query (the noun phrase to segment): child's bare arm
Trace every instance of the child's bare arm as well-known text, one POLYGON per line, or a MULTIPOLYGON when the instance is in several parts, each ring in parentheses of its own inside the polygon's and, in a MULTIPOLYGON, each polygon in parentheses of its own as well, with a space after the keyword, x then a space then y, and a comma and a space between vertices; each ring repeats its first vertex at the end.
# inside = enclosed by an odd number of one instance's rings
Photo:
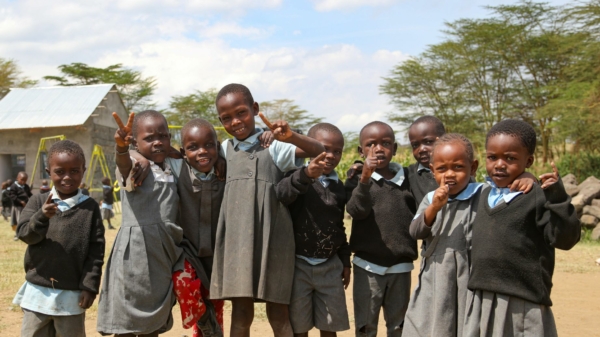
POLYGON ((271 123, 263 114, 259 112, 259 115, 268 128, 272 130, 274 138, 279 141, 293 144, 297 147, 295 152, 296 158, 302 158, 315 157, 325 151, 323 145, 314 139, 297 133, 292 131, 287 122, 283 121, 278 121, 271 123))
POLYGON ((530 192, 537 181, 536 177, 532 173, 528 172, 524 172, 516 178, 509 186, 510 190, 514 192, 520 191, 526 194, 530 192))
MULTIPOLYGON (((118 126, 118 128, 114 136, 116 144, 116 152, 115 161, 119 171, 122 177, 128 177, 133 164, 129 155, 129 146, 132 140, 132 130, 134 115, 134 113, 130 113, 127 125, 123 125, 123 123, 118 115, 113 111, 113 116, 118 126)), ((122 183, 127 184, 127 182, 125 181, 122 183)))

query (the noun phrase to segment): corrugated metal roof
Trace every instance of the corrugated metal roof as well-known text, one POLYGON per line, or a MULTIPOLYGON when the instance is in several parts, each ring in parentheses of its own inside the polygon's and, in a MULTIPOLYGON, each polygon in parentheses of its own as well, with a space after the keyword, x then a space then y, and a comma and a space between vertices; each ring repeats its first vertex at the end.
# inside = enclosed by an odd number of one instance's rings
POLYGON ((98 84, 100 85, 43 87, 26 89, 14 88, 0 101, 0 130, 13 129, 59 127, 82 125, 101 103, 103 99, 112 88, 114 84, 98 84))

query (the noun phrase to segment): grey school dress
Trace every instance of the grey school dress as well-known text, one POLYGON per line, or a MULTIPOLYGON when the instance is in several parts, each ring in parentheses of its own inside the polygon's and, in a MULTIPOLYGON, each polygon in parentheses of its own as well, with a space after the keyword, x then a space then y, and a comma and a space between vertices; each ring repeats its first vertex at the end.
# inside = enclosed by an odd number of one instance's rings
POLYGON ((252 147, 248 152, 233 148, 232 141, 227 142, 227 177, 217 230, 213 270, 210 293, 211 299, 227 299, 239 297, 250 297, 260 300, 289 305, 294 271, 295 251, 292 222, 288 209, 276 198, 275 185, 283 178, 283 173, 275 164, 268 150, 258 144, 252 147))
POLYGON ((423 213, 430 204, 428 196, 424 197, 417 212, 418 216, 411 225, 411 235, 417 239, 424 239, 425 247, 423 252, 418 284, 411 297, 404 321, 403 336, 462 336, 468 299, 470 292, 467 287, 470 273, 470 265, 469 254, 471 246, 472 227, 476 214, 477 206, 480 201, 481 191, 488 185, 483 185, 476 193, 466 200, 450 200, 437 215, 432 228, 425 226, 423 213))
POLYGON ((149 174, 141 186, 132 192, 121 191, 123 218, 121 226, 115 240, 104 275, 98 308, 97 330, 104 335, 119 333, 147 334, 158 330, 162 332, 168 331, 173 325, 171 311, 176 299, 172 286, 172 272, 181 263, 180 258, 182 251, 178 246, 182 239, 183 233, 181 228, 175 224, 179 199, 175 183, 155 181, 153 174, 149 174))

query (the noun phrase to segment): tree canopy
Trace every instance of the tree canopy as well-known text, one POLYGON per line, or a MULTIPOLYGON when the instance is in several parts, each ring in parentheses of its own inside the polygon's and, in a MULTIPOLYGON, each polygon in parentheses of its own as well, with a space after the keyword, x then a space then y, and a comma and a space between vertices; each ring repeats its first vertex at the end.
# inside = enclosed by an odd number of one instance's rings
POLYGON ((0 100, 9 92, 10 88, 26 88, 34 86, 37 82, 21 75, 22 73, 18 65, 14 60, 8 59, 0 58, 0 100))
POLYGON ((309 128, 315 124, 323 121, 323 118, 317 117, 307 112, 307 110, 301 109, 299 105, 295 104, 293 100, 287 99, 275 99, 277 100, 268 101, 260 103, 259 106, 262 113, 271 121, 280 120, 285 120, 292 128, 301 130, 306 134, 309 128))

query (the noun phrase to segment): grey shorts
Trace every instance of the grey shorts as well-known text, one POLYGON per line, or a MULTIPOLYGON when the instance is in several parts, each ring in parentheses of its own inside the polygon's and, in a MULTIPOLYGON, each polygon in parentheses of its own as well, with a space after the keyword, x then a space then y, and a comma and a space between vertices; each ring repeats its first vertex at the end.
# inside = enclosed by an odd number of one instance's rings
POLYGON ((85 337, 85 313, 77 315, 65 316, 52 316, 24 309, 23 310, 24 314, 21 331, 21 337, 43 337, 58 336, 81 337, 85 337))
POLYGON ((302 259, 296 257, 291 301, 289 307, 291 325, 294 333, 306 333, 314 327, 320 330, 333 332, 346 330, 350 329, 345 295, 342 280, 343 265, 337 254, 325 262, 314 266, 302 259))
POLYGON ((105 208, 100 209, 102 210, 101 215, 103 220, 107 220, 112 218, 114 217, 114 213, 113 210, 105 208))

